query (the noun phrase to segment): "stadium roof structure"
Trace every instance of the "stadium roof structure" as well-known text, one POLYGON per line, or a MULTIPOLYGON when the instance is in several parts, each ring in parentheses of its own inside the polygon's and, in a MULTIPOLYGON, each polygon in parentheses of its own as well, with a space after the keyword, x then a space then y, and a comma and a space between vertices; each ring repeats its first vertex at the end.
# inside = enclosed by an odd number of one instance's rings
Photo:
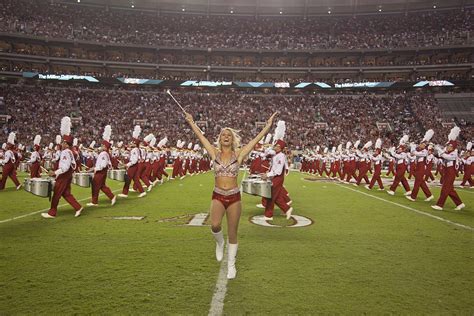
POLYGON ((58 0, 54 2, 87 4, 132 9, 152 10, 167 13, 199 14, 218 15, 226 14, 241 15, 283 16, 294 15, 303 16, 322 15, 380 14, 401 12, 463 8, 474 6, 474 0, 58 0))

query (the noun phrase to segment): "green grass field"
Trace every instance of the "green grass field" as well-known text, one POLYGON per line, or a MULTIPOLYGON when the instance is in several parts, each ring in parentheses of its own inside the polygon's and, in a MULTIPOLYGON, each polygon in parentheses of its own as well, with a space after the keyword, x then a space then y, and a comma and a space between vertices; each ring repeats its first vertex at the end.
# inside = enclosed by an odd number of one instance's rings
MULTIPOLYGON (((300 228, 275 228, 258 226, 250 222, 251 216, 264 214, 255 206, 261 199, 243 194, 243 213, 240 226, 237 279, 228 281, 223 314, 382 314, 441 314, 474 315, 474 190, 457 189, 467 207, 461 211, 454 211, 450 199, 442 212, 429 208, 437 201, 423 202, 421 193, 417 202, 410 202, 403 197, 400 187, 394 197, 380 191, 367 191, 362 187, 321 181, 311 182, 303 179, 309 176, 293 171, 284 183, 293 199, 294 214, 311 218, 315 224, 300 228)), ((185 225, 195 213, 208 213, 214 176, 210 173, 169 182, 157 187, 143 199, 137 198, 137 193, 131 193, 128 199, 119 199, 113 208, 102 195, 99 208, 86 208, 81 217, 75 219, 73 209, 68 205, 60 208, 56 220, 42 219, 38 211, 49 208, 48 200, 14 189, 9 179, 7 189, 0 193, 0 314, 208 314, 221 264, 214 259, 214 244, 209 227, 190 227, 185 225), (142 220, 113 220, 112 216, 147 216, 142 220)), ((90 190, 73 186, 73 193, 84 205, 89 202, 90 190)), ((292 225, 284 217, 275 216, 274 223, 283 226, 292 225)), ((123 183, 107 180, 112 190, 119 190, 123 183)), ((440 189, 435 187, 432 192, 438 197, 440 189)))

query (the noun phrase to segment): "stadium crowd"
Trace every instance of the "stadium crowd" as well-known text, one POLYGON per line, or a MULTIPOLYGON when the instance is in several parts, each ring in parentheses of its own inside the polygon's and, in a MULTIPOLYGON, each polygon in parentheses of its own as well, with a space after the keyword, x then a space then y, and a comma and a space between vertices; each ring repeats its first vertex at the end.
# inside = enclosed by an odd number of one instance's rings
MULTIPOLYGON (((210 138, 214 140, 222 127, 227 126, 240 129, 244 141, 248 141, 261 127, 259 123, 264 122, 270 113, 277 111, 281 113, 279 118, 287 122, 287 141, 290 149, 300 149, 317 145, 336 146, 353 139, 369 140, 378 137, 384 138, 384 146, 395 144, 403 133, 408 133, 413 141, 423 136, 425 130, 431 128, 435 130, 434 142, 443 143, 450 126, 443 127, 440 111, 437 106, 437 102, 432 95, 383 95, 363 94, 324 96, 318 95, 270 95, 233 93, 176 93, 177 98, 189 113, 193 113, 195 119, 210 138)), ((72 116, 74 133, 84 145, 100 137, 100 127, 109 124, 113 127, 115 140, 131 140, 130 132, 135 124, 141 124, 145 133, 152 132, 159 137, 167 136, 169 140, 196 141, 190 132, 179 109, 165 92, 129 91, 118 89, 82 89, 17 85, 8 87, 3 90, 7 112, 12 118, 3 128, 4 139, 9 131, 16 131, 18 142, 29 145, 36 134, 42 135, 45 143, 52 142, 56 134, 55 122, 65 115, 72 116)), ((461 128, 461 141, 471 140, 474 136, 474 125, 458 119, 455 123, 461 128)))
POLYGON ((334 48, 349 49, 423 47, 453 45, 467 45, 471 40, 472 25, 471 20, 472 10, 438 11, 388 15, 339 17, 335 16, 315 17, 261 17, 182 15, 161 15, 157 17, 157 13, 134 10, 118 10, 67 4, 55 4, 45 0, 2 0, 0 4, 0 32, 19 33, 44 37, 92 41, 97 42, 138 44, 169 47, 199 47, 255 49, 289 49, 293 50, 312 49, 329 49, 334 48))

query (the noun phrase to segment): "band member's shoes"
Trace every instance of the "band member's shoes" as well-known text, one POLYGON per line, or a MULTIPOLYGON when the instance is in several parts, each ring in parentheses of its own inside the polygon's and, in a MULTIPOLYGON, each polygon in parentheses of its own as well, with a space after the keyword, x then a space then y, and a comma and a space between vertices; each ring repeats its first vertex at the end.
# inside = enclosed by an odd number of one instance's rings
POLYGON ((291 217, 293 210, 292 206, 286 213, 286 218, 288 221, 291 217))
POLYGON ((265 207, 264 208, 263 204, 257 204, 256 207, 259 208, 264 209, 265 207))
POLYGON ((120 197, 125 198, 129 197, 128 196, 128 195, 121 193, 117 195, 120 197))
POLYGON ((372 190, 371 189, 369 185, 365 185, 364 187, 368 190, 372 190))
POLYGON ((150 192, 152 188, 152 185, 150 185, 149 187, 148 185, 147 192, 150 192))
POLYGON ((52 219, 56 217, 54 216, 53 216, 47 213, 41 213, 41 215, 43 218, 52 219))
POLYGON ((19 184, 16 188, 16 190, 19 190, 22 186, 22 184, 19 184))
POLYGON ((129 191, 132 192, 136 192, 136 190, 132 188, 130 188, 129 191))
POLYGON ((144 192, 139 195, 137 196, 140 198, 146 196, 146 194, 148 193, 144 192))
POLYGON ((387 192, 388 194, 393 196, 395 193, 394 191, 388 190, 387 192))
POLYGON ((443 208, 437 205, 432 205, 431 207, 436 210, 442 211, 443 209, 443 208))
POLYGON ((82 207, 77 211, 75 213, 75 217, 79 217, 80 216, 82 211, 83 211, 83 207, 82 207))
POLYGON ((111 204, 112 206, 115 205, 116 201, 116 196, 114 196, 111 200, 111 204))
POLYGON ((180 180, 184 179, 186 176, 185 174, 184 176, 180 177, 180 180))
POLYGON ((268 217, 264 216, 264 220, 267 221, 273 221, 273 217, 268 217))
POLYGON ((431 196, 430 196, 424 200, 424 201, 428 202, 432 200, 434 197, 432 194, 431 196))
POLYGON ((410 196, 408 195, 406 196, 405 196, 408 200, 413 201, 417 201, 410 196))
POLYGON ((352 183, 352 185, 357 187, 359 185, 356 183, 352 183))
POLYGON ((459 204, 454 210, 460 210, 464 208, 465 206, 465 204, 463 203, 459 204))
POLYGON ((376 189, 379 191, 384 191, 384 188, 378 188, 380 189, 376 189))
MULTIPOLYGON (((287 205, 291 205, 293 201, 291 199, 287 204, 287 205)), ((263 205, 262 204, 262 206, 263 206, 263 205)))
POLYGON ((92 203, 88 203, 85 205, 89 206, 93 206, 97 207, 98 205, 99 204, 92 203))
POLYGON ((407 196, 411 195, 412 191, 411 190, 406 192, 405 191, 404 195, 407 196))
POLYGON ((229 242, 228 247, 228 268, 227 279, 234 279, 236 276, 237 270, 236 272, 235 261, 237 253, 238 245, 239 244, 230 244, 229 242))

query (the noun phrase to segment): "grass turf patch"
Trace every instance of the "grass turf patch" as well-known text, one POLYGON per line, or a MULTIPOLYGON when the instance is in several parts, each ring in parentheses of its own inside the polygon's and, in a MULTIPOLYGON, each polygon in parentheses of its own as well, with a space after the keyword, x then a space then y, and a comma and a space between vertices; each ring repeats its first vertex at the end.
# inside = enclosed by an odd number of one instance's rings
MULTIPOLYGON (((302 175, 293 171, 284 183, 293 201, 294 214, 311 218, 315 224, 301 228, 267 228, 250 223, 250 217, 263 214, 263 210, 255 207, 261 199, 243 194, 243 210, 239 233, 238 273, 236 279, 229 282, 224 308, 225 314, 399 313, 431 313, 472 314, 474 310, 472 295, 474 289, 473 232, 352 191, 333 183, 301 181, 302 175)), ((119 199, 114 207, 109 206, 107 198, 101 196, 99 208, 86 208, 82 217, 76 218, 70 205, 60 208, 56 220, 44 220, 37 214, 0 224, 0 312, 8 314, 60 314, 86 313, 155 314, 162 313, 185 314, 205 314, 209 309, 220 265, 214 258, 214 243, 208 227, 183 227, 191 214, 208 212, 214 176, 210 173, 169 182, 157 187, 144 198, 138 199, 136 193, 131 193, 128 199, 119 199), (112 216, 147 216, 141 221, 103 219, 112 216)), ((461 212, 452 211, 453 204, 442 213, 428 207, 435 202, 410 202, 403 197, 400 191, 393 197, 382 192, 344 186, 473 227, 474 197, 470 191, 457 190, 467 207, 461 212)), ((48 201, 25 192, 15 192, 11 186, 0 194, 2 208, 0 221, 49 207, 48 201)), ((90 197, 90 190, 73 186, 73 194, 85 205, 90 197)), ((282 226, 289 223, 277 210, 273 222, 282 226)), ((108 180, 111 190, 120 190, 122 183, 108 180)), ((433 192, 437 198, 440 189, 434 188, 433 192)))

